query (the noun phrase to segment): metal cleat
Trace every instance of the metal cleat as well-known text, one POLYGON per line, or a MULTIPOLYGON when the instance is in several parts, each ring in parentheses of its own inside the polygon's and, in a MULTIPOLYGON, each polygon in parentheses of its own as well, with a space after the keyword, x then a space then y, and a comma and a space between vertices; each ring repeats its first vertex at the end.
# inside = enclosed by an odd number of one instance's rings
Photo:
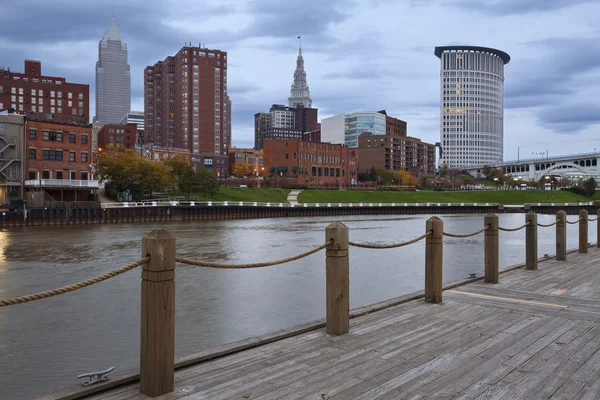
POLYGON ((109 380, 109 378, 107 374, 113 371, 115 367, 111 367, 102 371, 83 374, 77 375, 77 379, 85 378, 89 378, 89 381, 83 382, 81 386, 89 386, 97 383, 102 382, 109 380))

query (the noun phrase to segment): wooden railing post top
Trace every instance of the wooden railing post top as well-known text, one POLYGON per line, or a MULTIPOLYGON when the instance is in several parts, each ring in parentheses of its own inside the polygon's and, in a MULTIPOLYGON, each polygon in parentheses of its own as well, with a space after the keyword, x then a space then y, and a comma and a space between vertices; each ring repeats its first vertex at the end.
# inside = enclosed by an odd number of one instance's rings
MULTIPOLYGON (((142 266, 144 271, 161 272, 175 270, 176 244, 176 238, 170 234, 166 229, 156 229, 146 234, 142 239, 142 257, 150 256, 150 261, 142 266)), ((142 278, 149 280, 164 280, 165 277, 159 276, 154 277, 147 274, 142 278)), ((171 277, 171 273, 167 276, 171 277)))
POLYGON ((534 211, 530 211, 526 213, 526 222, 530 222, 530 223, 527 227, 527 229, 537 228, 537 213, 534 212, 534 211))
POLYGON ((563 210, 558 210, 556 214, 557 220, 562 221, 560 222, 565 221, 566 223, 566 217, 567 215, 565 211, 563 210))
POLYGON ((348 250, 349 246, 349 231, 348 227, 344 224, 340 222, 335 222, 330 224, 326 227, 325 234, 325 239, 328 244, 327 250, 348 250))
POLYGON ((488 214, 484 217, 484 225, 487 226, 489 225, 488 230, 498 230, 499 223, 499 219, 498 215, 492 213, 488 214))
POLYGON ((580 219, 582 217, 586 218, 583 221, 587 223, 588 214, 589 214, 587 210, 586 209, 582 209, 580 210, 579 211, 579 215, 580 219))

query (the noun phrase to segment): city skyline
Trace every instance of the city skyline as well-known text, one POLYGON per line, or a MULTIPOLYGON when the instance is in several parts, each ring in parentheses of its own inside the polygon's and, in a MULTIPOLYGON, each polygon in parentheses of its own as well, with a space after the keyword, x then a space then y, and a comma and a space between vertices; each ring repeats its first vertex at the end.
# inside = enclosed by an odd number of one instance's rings
POLYGON ((208 47, 227 51, 230 58, 230 95, 233 102, 233 146, 251 147, 253 142, 253 115, 274 103, 285 103, 297 49, 297 36, 302 35, 306 69, 309 73, 314 107, 320 109, 321 118, 341 113, 387 109, 390 114, 407 121, 410 134, 428 142, 439 142, 439 61, 432 52, 435 46, 462 44, 500 48, 513 57, 505 84, 504 159, 516 159, 518 145, 521 159, 547 151, 552 155, 592 151, 596 146, 595 133, 600 117, 600 111, 592 98, 600 83, 594 79, 600 66, 599 28, 597 24, 599 5, 591 1, 510 1, 496 2, 414 0, 398 3, 385 0, 375 0, 362 4, 350 1, 333 1, 326 4, 308 0, 303 9, 288 9, 270 0, 240 1, 214 6, 198 2, 178 1, 178 7, 163 8, 159 1, 132 1, 128 6, 115 1, 89 5, 67 0, 51 5, 41 1, 25 0, 19 9, 0 5, 0 21, 5 27, 0 35, 1 65, 18 71, 24 59, 40 59, 48 75, 65 76, 71 82, 88 83, 94 91, 94 66, 97 56, 95 49, 113 8, 123 36, 127 38, 132 75, 132 110, 143 110, 143 67, 174 52, 187 41, 202 42, 208 47), (38 19, 42 22, 23 31, 27 21, 38 19), (200 15, 208 15, 199 26, 194 20, 200 15), (468 24, 446 24, 451 20, 466 20, 468 24), (509 27, 516 25, 522 27, 518 33, 509 27), (60 30, 48 28, 62 25, 60 30))

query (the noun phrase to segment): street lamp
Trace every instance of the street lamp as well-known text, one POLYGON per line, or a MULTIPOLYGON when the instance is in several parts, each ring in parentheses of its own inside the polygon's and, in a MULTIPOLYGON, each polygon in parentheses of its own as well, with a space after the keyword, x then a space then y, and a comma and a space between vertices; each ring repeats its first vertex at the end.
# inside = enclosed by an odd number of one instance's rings
POLYGON ((548 160, 549 154, 548 149, 544 148, 546 151, 546 155, 548 160))
POLYGON ((518 160, 517 160, 519 163, 520 159, 520 148, 524 146, 523 145, 519 145, 518 148, 518 160))

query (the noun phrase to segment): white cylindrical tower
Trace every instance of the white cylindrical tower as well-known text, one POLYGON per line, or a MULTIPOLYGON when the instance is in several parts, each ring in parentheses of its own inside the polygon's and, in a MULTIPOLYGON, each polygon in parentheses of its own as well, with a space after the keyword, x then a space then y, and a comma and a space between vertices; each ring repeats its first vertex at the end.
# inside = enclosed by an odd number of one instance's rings
POLYGON ((505 52, 491 48, 471 46, 445 46, 436 48, 434 53, 440 60, 440 136, 441 154, 439 165, 447 165, 451 168, 461 169, 476 166, 487 165, 503 161, 503 122, 504 100, 504 65, 510 61, 510 56, 505 52))

